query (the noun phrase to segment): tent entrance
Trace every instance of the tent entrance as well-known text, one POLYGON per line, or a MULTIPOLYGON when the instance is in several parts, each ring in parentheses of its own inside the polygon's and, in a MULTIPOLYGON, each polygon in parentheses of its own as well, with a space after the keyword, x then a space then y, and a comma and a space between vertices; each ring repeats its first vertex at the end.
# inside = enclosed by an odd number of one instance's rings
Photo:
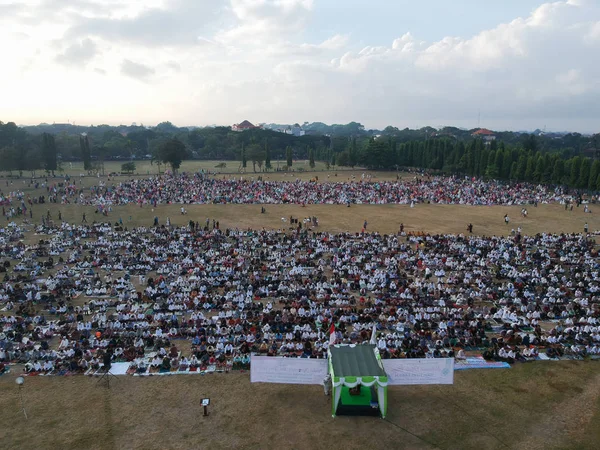
POLYGON ((356 395, 350 392, 354 390, 346 386, 341 386, 341 391, 340 402, 338 405, 336 413, 338 415, 345 415, 376 416, 380 416, 380 412, 376 389, 372 386, 368 387, 361 385, 353 389, 360 389, 356 395))

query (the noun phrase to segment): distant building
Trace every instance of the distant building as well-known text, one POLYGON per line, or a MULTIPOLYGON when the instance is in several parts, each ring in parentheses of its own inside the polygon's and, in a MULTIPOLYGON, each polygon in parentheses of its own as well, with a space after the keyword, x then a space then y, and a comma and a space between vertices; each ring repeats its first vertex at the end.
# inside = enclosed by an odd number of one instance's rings
POLYGON ((232 131, 241 132, 248 130, 261 128, 259 127, 254 125, 247 120, 244 120, 244 121, 238 124, 234 124, 232 127, 232 131))
POLYGON ((277 131, 286 134, 292 135, 297 137, 302 136, 306 134, 305 130, 298 124, 296 124, 292 126, 288 126, 284 128, 279 128, 275 130, 277 131))
POLYGON ((481 128, 473 133, 472 132, 472 137, 477 138, 481 138, 484 142, 488 144, 496 140, 496 136, 495 136, 494 132, 491 131, 487 129, 483 129, 481 128))

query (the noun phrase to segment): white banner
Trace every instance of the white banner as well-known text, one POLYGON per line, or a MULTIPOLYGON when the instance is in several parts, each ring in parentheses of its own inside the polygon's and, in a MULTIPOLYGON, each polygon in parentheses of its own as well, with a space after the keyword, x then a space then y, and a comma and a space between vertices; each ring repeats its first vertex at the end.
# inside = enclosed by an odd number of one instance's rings
POLYGON ((284 384, 315 384, 322 385, 328 371, 328 361, 324 359, 294 358, 258 356, 252 355, 250 367, 251 382, 277 383, 284 384))
POLYGON ((389 385, 453 384, 454 368, 454 358, 424 358, 422 359, 388 359, 382 360, 385 371, 388 376, 388 381, 389 385))

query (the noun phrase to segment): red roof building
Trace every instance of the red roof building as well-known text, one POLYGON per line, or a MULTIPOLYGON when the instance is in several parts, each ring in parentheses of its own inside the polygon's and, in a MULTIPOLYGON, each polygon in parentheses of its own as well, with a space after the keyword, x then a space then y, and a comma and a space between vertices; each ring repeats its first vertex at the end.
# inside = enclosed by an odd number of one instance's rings
POLYGON ((247 130, 261 128, 259 127, 254 125, 247 120, 244 120, 244 121, 238 124, 234 124, 232 127, 232 131, 242 132, 247 130))
POLYGON ((480 138, 484 140, 486 143, 490 143, 492 141, 496 140, 496 138, 495 133, 487 129, 481 129, 481 128, 476 131, 472 133, 472 137, 476 138, 480 138))

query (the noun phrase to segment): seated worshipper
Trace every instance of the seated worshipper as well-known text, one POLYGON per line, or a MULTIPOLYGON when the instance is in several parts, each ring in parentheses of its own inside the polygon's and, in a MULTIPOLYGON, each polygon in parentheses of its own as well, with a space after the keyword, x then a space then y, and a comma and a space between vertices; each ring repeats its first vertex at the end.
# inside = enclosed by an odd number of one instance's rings
POLYGON ((155 373, 158 372, 162 363, 162 359, 157 355, 151 361, 149 370, 151 373, 155 373))
POLYGON ((192 355, 189 360, 189 365, 190 371, 197 371, 200 366, 200 362, 197 358, 195 354, 192 354, 192 355))
POLYGON ((187 371, 190 365, 189 361, 186 357, 182 357, 182 358, 179 362, 179 371, 187 371))
POLYGON ((171 368, 171 361, 169 357, 167 356, 165 356, 162 361, 161 365, 160 366, 160 372, 169 372, 171 368))
POLYGON ((361 391, 361 386, 359 383, 358 385, 354 387, 349 389, 349 394, 353 396, 360 395, 361 391))

